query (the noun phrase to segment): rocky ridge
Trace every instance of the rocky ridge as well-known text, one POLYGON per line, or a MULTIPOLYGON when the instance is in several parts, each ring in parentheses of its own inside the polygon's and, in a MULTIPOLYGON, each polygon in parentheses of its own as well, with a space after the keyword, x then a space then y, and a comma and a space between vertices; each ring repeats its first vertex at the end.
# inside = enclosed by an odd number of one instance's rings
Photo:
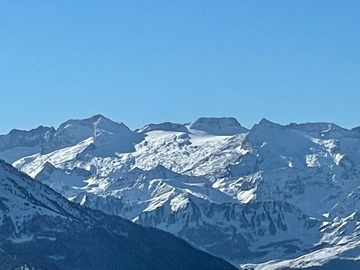
POLYGON ((72 201, 112 214, 120 216, 146 226, 160 228, 182 238, 197 247, 225 259, 242 268, 273 269, 312 267, 346 259, 356 264, 360 257, 347 255, 356 253, 359 227, 358 220, 360 178, 360 134, 357 128, 349 130, 330 123, 315 123, 280 125, 264 119, 249 130, 243 127, 234 118, 201 118, 191 123, 183 124, 166 123, 148 125, 141 129, 133 131, 100 115, 88 119, 67 121, 57 129, 51 128, 52 136, 46 136, 43 131, 34 136, 34 130, 21 132, 23 140, 10 134, 0 137, 0 156, 22 171, 50 186, 72 201), (59 142, 57 134, 65 134, 59 142))

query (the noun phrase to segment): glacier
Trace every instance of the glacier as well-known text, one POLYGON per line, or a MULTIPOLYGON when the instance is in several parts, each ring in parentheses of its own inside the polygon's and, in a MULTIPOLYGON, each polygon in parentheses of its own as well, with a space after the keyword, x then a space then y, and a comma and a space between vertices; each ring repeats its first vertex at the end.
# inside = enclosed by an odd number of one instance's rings
POLYGON ((13 130, 8 134, 0 136, 0 157, 21 171, 51 187, 73 202, 122 217, 144 226, 157 228, 171 233, 203 251, 222 258, 243 269, 286 269, 326 267, 347 263, 356 266, 360 265, 359 239, 360 221, 359 215, 360 181, 360 128, 346 129, 331 123, 312 123, 281 125, 264 119, 249 129, 245 128, 234 118, 200 118, 190 123, 181 124, 168 122, 148 125, 136 130, 130 130, 125 124, 115 122, 101 115, 96 115, 86 119, 65 121, 59 128, 41 127, 28 131, 13 130))

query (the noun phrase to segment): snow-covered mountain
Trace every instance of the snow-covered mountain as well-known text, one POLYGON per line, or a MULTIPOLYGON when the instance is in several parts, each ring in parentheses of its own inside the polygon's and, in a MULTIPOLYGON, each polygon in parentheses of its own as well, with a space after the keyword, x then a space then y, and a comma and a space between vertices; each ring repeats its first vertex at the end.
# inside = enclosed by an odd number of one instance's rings
POLYGON ((360 128, 350 130, 328 123, 315 123, 280 125, 264 119, 249 130, 243 127, 233 118, 202 118, 187 124, 164 123, 160 124, 150 124, 141 129, 133 131, 100 115, 88 119, 67 121, 57 129, 41 127, 30 131, 12 131, 8 134, 0 137, 0 157, 11 163, 20 170, 48 185, 72 201, 119 216, 149 227, 155 227, 170 232, 197 247, 245 269, 274 269, 297 268, 340 265, 360 265, 359 223, 360 193, 360 128))
POLYGON ((5 270, 16 269, 24 269, 25 265, 33 269, 155 269, 236 269, 224 261, 215 258, 190 246, 183 241, 159 230, 147 228, 134 224, 121 218, 108 216, 101 212, 82 207, 70 202, 47 186, 18 171, 10 165, 0 161, 0 267, 5 270))

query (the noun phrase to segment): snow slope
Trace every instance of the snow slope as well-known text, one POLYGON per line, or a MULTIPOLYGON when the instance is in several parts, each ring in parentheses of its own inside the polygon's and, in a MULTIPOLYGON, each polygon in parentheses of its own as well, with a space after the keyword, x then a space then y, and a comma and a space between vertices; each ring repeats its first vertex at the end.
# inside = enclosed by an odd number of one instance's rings
POLYGON ((264 119, 249 130, 243 127, 233 118, 200 118, 192 123, 176 124, 168 122, 160 124, 150 124, 139 130, 131 131, 123 124, 118 124, 100 115, 82 120, 69 120, 57 128, 40 128, 26 132, 22 130, 16 138, 14 131, 0 138, 0 157, 13 163, 15 167, 47 184, 74 202, 120 216, 146 226, 159 228, 182 238, 197 247, 243 268, 270 269, 315 267, 319 265, 329 265, 345 258, 357 264, 359 259, 358 248, 358 218, 360 191, 360 128, 348 130, 330 123, 311 123, 282 126, 264 119))
POLYGON ((100 212, 85 208, 70 202, 47 186, 18 171, 10 165, 0 161, 0 260, 1 270, 20 269, 25 264, 31 269, 78 269, 168 269, 236 269, 229 264, 195 249, 181 240, 159 230, 145 228, 132 223, 121 218, 108 216, 100 212))

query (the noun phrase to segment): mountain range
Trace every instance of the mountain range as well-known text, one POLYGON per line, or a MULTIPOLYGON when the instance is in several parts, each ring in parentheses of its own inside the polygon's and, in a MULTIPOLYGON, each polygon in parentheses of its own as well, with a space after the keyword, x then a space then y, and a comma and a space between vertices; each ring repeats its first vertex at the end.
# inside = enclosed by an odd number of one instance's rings
POLYGON ((356 269, 360 266, 360 212, 360 128, 346 129, 331 123, 313 123, 281 125, 263 119, 250 129, 244 128, 235 118, 200 118, 193 122, 184 124, 169 123, 151 124, 136 130, 130 130, 125 124, 115 122, 101 115, 96 115, 87 119, 66 121, 57 128, 41 126, 29 131, 13 130, 8 134, 0 136, 0 157, 22 172, 50 187, 73 203, 70 207, 99 210, 111 216, 119 216, 118 220, 130 227, 136 223, 146 227, 153 227, 171 233, 197 248, 224 259, 241 269, 294 269, 299 268, 320 269, 337 269, 343 266, 356 269))
POLYGON ((224 261, 215 258, 190 246, 183 241, 167 233, 154 229, 142 227, 119 217, 109 216, 99 211, 92 210, 69 201, 45 185, 18 171, 10 165, 0 160, 0 268, 5 270, 12 269, 70 269, 135 269, 229 269, 236 269, 224 261))

